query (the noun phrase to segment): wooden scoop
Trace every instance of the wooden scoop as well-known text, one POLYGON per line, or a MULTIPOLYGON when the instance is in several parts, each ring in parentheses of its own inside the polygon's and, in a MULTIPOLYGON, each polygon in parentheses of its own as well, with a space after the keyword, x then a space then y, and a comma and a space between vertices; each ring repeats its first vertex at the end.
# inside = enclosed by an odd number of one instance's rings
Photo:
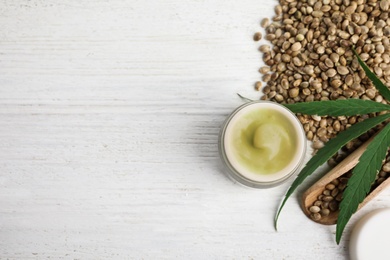
MULTIPOLYGON (((336 224, 339 211, 330 212, 329 216, 323 216, 318 220, 314 220, 311 216, 312 213, 308 210, 318 198, 319 195, 325 190, 325 186, 331 182, 332 180, 336 179, 346 173, 350 170, 357 164, 360 157, 365 150, 368 145, 372 140, 372 138, 367 141, 351 154, 331 170, 324 176, 307 190, 303 195, 301 208, 304 212, 309 218, 318 223, 326 225, 331 225, 336 224)), ((385 188, 390 184, 390 177, 389 177, 373 190, 368 195, 360 205, 359 204, 358 210, 371 200, 385 188)))

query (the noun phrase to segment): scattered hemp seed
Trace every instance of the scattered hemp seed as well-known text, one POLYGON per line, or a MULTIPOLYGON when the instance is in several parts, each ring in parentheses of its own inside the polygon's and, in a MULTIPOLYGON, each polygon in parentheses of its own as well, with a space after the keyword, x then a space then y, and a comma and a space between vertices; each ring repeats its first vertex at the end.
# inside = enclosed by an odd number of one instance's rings
POLYGON ((254 41, 260 41, 262 39, 262 35, 261 32, 257 32, 255 33, 253 39, 254 37, 254 41))
POLYGON ((262 19, 261 23, 261 27, 264 28, 268 27, 269 23, 269 19, 267 18, 263 18, 265 19, 262 19))
POLYGON ((262 87, 262 83, 263 82, 259 81, 255 83, 255 90, 260 91, 262 87))

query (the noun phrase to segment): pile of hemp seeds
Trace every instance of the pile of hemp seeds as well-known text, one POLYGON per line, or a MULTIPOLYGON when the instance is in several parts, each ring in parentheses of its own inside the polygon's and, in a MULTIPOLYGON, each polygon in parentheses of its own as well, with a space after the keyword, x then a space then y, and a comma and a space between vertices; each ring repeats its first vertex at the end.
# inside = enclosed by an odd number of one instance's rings
MULTIPOLYGON (((263 34, 259 32, 255 33, 254 40, 261 41, 260 50, 265 65, 259 69, 261 76, 261 81, 256 82, 255 89, 263 92, 262 100, 268 100, 280 103, 290 103, 345 99, 352 98, 387 103, 366 76, 359 64, 351 48, 353 46, 361 58, 386 86, 390 87, 390 0, 279 0, 274 10, 275 14, 272 19, 264 18, 261 22, 263 34), (263 40, 269 42, 264 45, 263 40)), ((302 115, 297 115, 304 128, 307 137, 312 143, 314 151, 322 148, 327 141, 354 124, 382 113, 374 113, 366 115, 352 116, 326 117, 302 115)), ((328 163, 333 166, 341 161, 364 142, 370 138, 383 124, 345 145, 340 152, 330 159, 328 163)), ((387 178, 389 174, 382 174, 381 179, 387 178)), ((319 212, 315 212, 313 218, 317 218, 319 212)))

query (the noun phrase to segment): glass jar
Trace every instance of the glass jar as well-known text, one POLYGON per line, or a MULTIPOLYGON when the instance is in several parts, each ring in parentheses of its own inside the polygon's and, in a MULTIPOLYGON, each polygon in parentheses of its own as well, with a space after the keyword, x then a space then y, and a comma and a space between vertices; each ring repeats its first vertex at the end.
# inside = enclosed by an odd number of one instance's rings
POLYGON ((226 167, 227 173, 233 180, 246 186, 257 188, 269 188, 280 184, 285 181, 299 171, 304 160, 306 152, 307 140, 302 125, 296 116, 284 106, 274 102, 266 101, 252 101, 244 104, 236 109, 228 116, 221 129, 219 136, 219 151, 222 161, 226 167))

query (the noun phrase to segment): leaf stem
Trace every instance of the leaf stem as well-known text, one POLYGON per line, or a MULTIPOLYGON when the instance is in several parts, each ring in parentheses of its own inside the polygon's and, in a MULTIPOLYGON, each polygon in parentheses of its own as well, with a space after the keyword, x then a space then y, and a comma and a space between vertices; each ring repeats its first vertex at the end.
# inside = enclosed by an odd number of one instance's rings
POLYGON ((256 101, 251 99, 250 99, 241 95, 242 94, 237 93, 238 96, 243 99, 250 102, 256 101))

